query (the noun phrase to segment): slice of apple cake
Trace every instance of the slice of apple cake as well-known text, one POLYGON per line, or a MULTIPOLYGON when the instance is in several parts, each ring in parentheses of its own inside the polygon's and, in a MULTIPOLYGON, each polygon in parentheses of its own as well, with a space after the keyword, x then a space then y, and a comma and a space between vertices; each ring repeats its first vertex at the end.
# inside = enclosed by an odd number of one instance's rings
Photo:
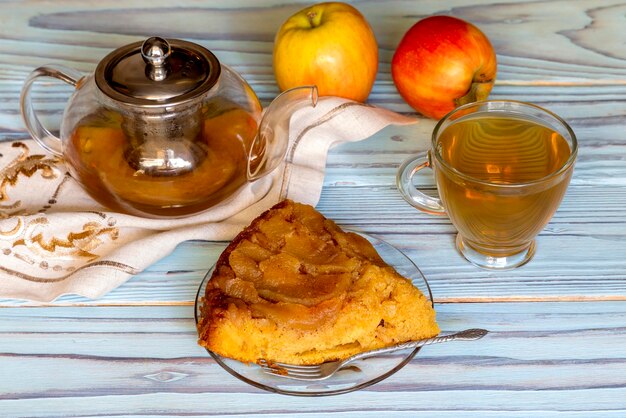
POLYGON ((311 206, 285 200, 259 216, 233 240, 219 258, 207 287, 198 325, 199 344, 220 355, 246 362, 255 362, 259 359, 295 364, 315 364, 347 357, 356 353, 416 339, 432 337, 440 333, 431 303, 409 280, 401 276, 383 261, 369 241, 356 234, 342 231, 334 222, 325 218, 311 206))

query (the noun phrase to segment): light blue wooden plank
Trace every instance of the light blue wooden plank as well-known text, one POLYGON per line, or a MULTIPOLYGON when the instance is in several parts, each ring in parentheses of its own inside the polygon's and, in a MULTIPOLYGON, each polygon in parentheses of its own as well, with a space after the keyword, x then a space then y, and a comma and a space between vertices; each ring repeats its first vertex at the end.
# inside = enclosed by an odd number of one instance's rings
MULTIPOLYGON (((617 326, 626 322, 626 301, 607 301, 605 302, 555 302, 533 303, 518 302, 502 303, 436 303, 439 321, 445 320, 451 330, 461 328, 463 323, 468 321, 497 332, 510 331, 570 331, 617 326)), ((0 332, 36 333, 40 332, 61 333, 74 332, 135 332, 155 330, 159 329, 163 332, 179 332, 182 323, 185 332, 191 332, 193 311, 191 306, 167 306, 125 306, 105 307, 91 306, 69 307, 31 307, 5 308, 0 311, 0 332)))
MULTIPOLYGON (((0 35, 15 40, 4 47, 10 58, 7 62, 25 62, 29 57, 21 51, 27 50, 38 60, 66 60, 71 59, 93 61, 93 57, 82 49, 109 49, 131 41, 153 31, 155 23, 160 23, 163 35, 189 38, 215 48, 220 58, 232 63, 253 68, 256 74, 271 75, 271 52, 273 36, 282 21, 305 4, 245 3, 240 1, 226 7, 217 2, 199 4, 182 2, 173 10, 170 3, 151 3, 149 8, 140 8, 147 3, 124 4, 103 2, 101 7, 87 7, 64 1, 58 1, 36 9, 27 2, 8 2, 13 18, 6 22, 0 35), (78 38, 83 45, 76 45, 78 38)), ((452 14, 477 23, 491 39, 500 59, 499 78, 532 81, 537 79, 557 81, 566 80, 581 81, 622 78, 626 75, 624 63, 610 51, 620 45, 614 34, 618 33, 620 21, 611 17, 620 14, 622 4, 618 0, 580 3, 575 7, 563 7, 558 1, 524 4, 520 2, 483 0, 470 2, 422 3, 417 11, 411 2, 394 2, 390 4, 358 1, 357 6, 369 20, 377 36, 381 49, 381 80, 389 80, 388 67, 392 53, 403 34, 418 18, 431 14, 452 14), (591 18, 599 22, 592 28, 588 27, 591 18)))
MULTIPOLYGON (((622 359, 626 349, 626 336, 622 326, 626 318, 626 302, 588 302, 580 303, 444 304, 437 304, 438 319, 444 332, 451 332, 461 328, 484 327, 494 332, 477 344, 451 344, 428 347, 420 357, 467 356, 487 359, 494 356, 518 361, 608 359, 622 359)), ((151 358, 186 357, 203 356, 203 352, 195 343, 196 338, 193 320, 193 307, 157 306, 146 307, 13 308, 0 311, 0 330, 4 338, 0 344, 1 352, 7 353, 50 354, 61 355, 69 350, 72 354, 84 356, 151 358)))
MULTIPOLYGON (((626 294, 624 250, 610 237, 597 239, 572 236, 561 238, 543 234, 538 239, 538 253, 529 264, 517 270, 505 272, 491 272, 478 269, 470 265, 456 253, 452 229, 445 235, 420 232, 424 227, 417 225, 415 233, 393 232, 394 227, 376 225, 352 226, 357 229, 382 236, 389 242, 401 249, 416 263, 430 283, 435 299, 439 301, 479 298, 486 299, 529 299, 624 298, 626 294), (585 251, 586 257, 580 257, 579 248, 589 248, 585 251)), ((76 296, 62 296, 56 303, 65 304, 69 303, 106 304, 135 303, 191 302, 206 271, 203 266, 210 266, 217 258, 217 252, 207 258, 202 242, 183 244, 171 255, 160 262, 166 270, 153 270, 137 275, 121 286, 98 300, 91 300, 76 296), (197 270, 167 274, 167 269, 186 268, 194 264, 199 265, 197 270)), ((19 305, 24 302, 0 299, 0 305, 6 306, 19 305)))
MULTIPOLYGON (((626 297, 626 245, 624 227, 626 223, 626 193, 611 187, 571 188, 554 218, 538 238, 538 253, 529 264, 513 271, 503 272, 489 272, 471 266, 458 255, 454 247, 454 228, 447 219, 423 214, 406 204, 394 189, 338 186, 324 189, 318 208, 324 214, 342 226, 380 236, 405 252, 420 268, 431 285, 436 300, 473 297, 492 298, 626 297)), ((203 276, 227 244, 195 241, 183 243, 173 253, 98 301, 69 296, 60 298, 58 303, 109 303, 170 301, 188 302, 192 300, 203 276)), ((18 304, 18 301, 0 300, 0 304, 7 305, 18 304)))
POLYGON ((59 415, 174 414, 218 415, 225 414, 246 415, 258 411, 279 416, 337 412, 348 414, 387 412, 403 416, 420 412, 446 415, 468 410, 484 416, 535 414, 554 417, 558 412, 589 412, 589 416, 626 408, 626 332, 623 326, 626 316, 626 302, 595 302, 589 303, 491 303, 437 305, 438 319, 444 332, 470 327, 484 327, 493 332, 479 341, 426 347, 409 365, 388 379, 361 392, 316 400, 282 397, 261 392, 228 375, 195 343, 195 331, 189 307, 123 307, 7 308, 0 310, 0 370, 13 378, 0 380, 0 410, 9 415, 26 411, 33 416, 45 416, 47 410, 59 415), (54 377, 62 370, 62 384, 54 377))
POLYGON ((154 416, 166 414, 175 415, 224 416, 232 414, 246 416, 254 416, 258 414, 289 417, 294 416, 315 416, 316 409, 326 413, 342 412, 352 416, 361 416, 363 410, 369 411, 371 416, 412 416, 422 413, 426 416, 451 416, 453 411, 459 416, 545 416, 590 416, 615 416, 615 399, 625 398, 626 393, 624 389, 579 390, 574 396, 571 392, 547 391, 521 391, 503 392, 487 390, 471 391, 427 392, 416 394, 412 392, 402 392, 391 394, 365 391, 322 399, 285 398, 277 395, 242 393, 225 393, 218 395, 203 393, 121 395, 117 396, 52 398, 48 400, 30 399, 5 401, 5 413, 16 416, 26 411, 32 416, 65 416, 77 413, 96 417, 106 411, 112 415, 130 416, 136 414, 154 416), (594 407, 580 411, 580 407, 588 404, 589 400, 594 400, 594 407), (176 405, 171 409, 163 407, 167 405, 176 405), (511 405, 511 399, 515 399, 515 405, 511 405))
MULTIPOLYGON (((490 30, 496 31, 493 36, 499 61, 498 84, 492 96, 498 98, 500 89, 521 84, 521 93, 512 93, 505 90, 500 96, 544 103, 547 97, 536 97, 533 93, 553 84, 590 85, 612 91, 601 100, 606 101, 618 94, 626 76, 623 60, 617 59, 609 52, 579 40, 598 37, 607 45, 612 45, 620 28, 612 13, 619 13, 621 4, 618 0, 602 2, 607 12, 593 14, 602 30, 585 30, 588 17, 586 3, 567 10, 578 19, 566 20, 562 13, 549 13, 560 3, 552 1, 533 4, 532 9, 524 12, 525 18, 519 23, 519 9, 529 9, 525 4, 503 5, 501 1, 495 6, 487 0, 463 4, 460 8, 444 7, 443 11, 431 5, 417 17, 409 2, 396 2, 391 6, 381 6, 374 3, 357 4, 370 21, 377 34, 381 48, 380 66, 371 101, 402 111, 410 111, 398 95, 391 80, 389 63, 394 50, 405 30, 421 16, 439 12, 452 13, 474 21, 490 36, 490 30), (545 57, 541 49, 520 48, 520 41, 545 44, 547 34, 565 43, 545 57), (478 11, 482 9, 492 15, 496 7, 502 17, 491 21, 478 11), (546 26, 546 18, 553 23, 546 26), (543 31, 535 30, 539 24, 543 31)), ((151 4, 150 11, 114 4, 101 11, 91 7, 86 10, 67 1, 59 1, 35 11, 28 2, 10 2, 13 18, 3 26, 4 39, 0 47, 0 80, 5 85, 19 88, 29 72, 37 66, 51 62, 66 64, 85 72, 93 71, 98 61, 114 48, 139 39, 153 28, 137 29, 138 22, 149 22, 167 15, 186 13, 184 2, 175 11, 161 8, 171 6, 151 4), (99 13, 107 14, 107 18, 95 18, 99 13), (121 25, 129 19, 135 19, 132 23, 121 25), (48 20, 48 27, 40 26, 48 20), (111 14, 120 18, 111 19, 111 14)), ((217 3, 210 3, 203 7, 194 6, 189 11, 193 22, 185 21, 183 34, 176 30, 178 22, 170 18, 162 30, 164 36, 183 35, 212 49, 222 61, 240 72, 248 79, 264 101, 271 99, 278 92, 273 76, 271 64, 272 39, 281 21, 302 6, 266 7, 238 8, 239 4, 225 10, 217 3), (247 36, 226 40, 224 33, 245 32, 247 36), (229 26, 224 30, 215 30, 223 25, 229 26)), ((575 107, 584 93, 584 88, 580 93, 568 95, 568 99, 575 107)), ((57 104, 61 109, 65 99, 58 98, 57 104)), ((595 110, 587 106, 585 114, 595 110)), ((9 94, 15 104, 16 94, 9 94)))

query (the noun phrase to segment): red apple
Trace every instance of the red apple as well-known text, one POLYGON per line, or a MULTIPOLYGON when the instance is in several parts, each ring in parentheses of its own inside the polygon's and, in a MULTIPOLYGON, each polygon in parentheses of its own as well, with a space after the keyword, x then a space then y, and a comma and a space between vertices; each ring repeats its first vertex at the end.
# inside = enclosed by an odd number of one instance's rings
POLYGON ((313 5, 297 12, 283 23, 276 35, 273 53, 273 65, 275 77, 281 91, 294 87, 313 84, 317 85, 320 96, 338 96, 358 101, 366 101, 374 83, 378 66, 378 47, 373 31, 364 16, 355 8, 349 4, 337 2, 327 2, 313 5))
POLYGON ((432 16, 419 21, 409 29, 399 44, 393 56, 391 67, 393 80, 400 94, 407 103, 417 111, 428 117, 439 119, 459 105, 480 100, 486 100, 495 82, 497 64, 495 52, 487 37, 475 25, 460 19, 448 16, 432 16))

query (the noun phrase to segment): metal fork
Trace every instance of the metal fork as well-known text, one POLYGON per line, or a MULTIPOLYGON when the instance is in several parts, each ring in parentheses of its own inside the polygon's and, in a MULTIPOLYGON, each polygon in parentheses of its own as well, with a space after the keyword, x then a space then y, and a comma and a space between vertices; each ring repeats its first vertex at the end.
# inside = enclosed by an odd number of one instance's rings
POLYGON ((480 339, 489 332, 483 329, 468 329, 457 333, 420 340, 411 341, 392 346, 356 354, 343 360, 333 361, 315 365, 297 365, 273 362, 263 359, 259 359, 257 363, 265 373, 273 375, 297 380, 314 381, 324 380, 332 376, 336 372, 350 363, 357 360, 383 354, 411 348, 416 348, 433 344, 458 340, 462 340, 467 341, 480 339))

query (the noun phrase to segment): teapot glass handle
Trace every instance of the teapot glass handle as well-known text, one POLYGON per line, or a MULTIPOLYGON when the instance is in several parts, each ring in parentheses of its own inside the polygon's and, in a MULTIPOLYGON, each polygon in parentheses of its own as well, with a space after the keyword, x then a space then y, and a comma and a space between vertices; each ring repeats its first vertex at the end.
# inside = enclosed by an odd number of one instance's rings
POLYGON ((37 116, 32 103, 31 92, 32 86, 35 80, 40 77, 49 77, 61 80, 75 87, 82 77, 81 73, 73 69, 59 65, 46 65, 38 68, 31 72, 25 82, 21 92, 20 103, 21 112, 26 128, 33 138, 45 149, 58 156, 62 155, 62 144, 61 139, 52 134, 41 122, 37 116))
POLYGON ((253 181, 258 179, 276 169, 285 158, 289 145, 289 126, 291 117, 297 110, 307 107, 316 107, 318 100, 318 91, 316 86, 302 86, 289 89, 278 95, 270 104, 261 120, 257 134, 250 147, 248 159, 248 180, 253 181))

